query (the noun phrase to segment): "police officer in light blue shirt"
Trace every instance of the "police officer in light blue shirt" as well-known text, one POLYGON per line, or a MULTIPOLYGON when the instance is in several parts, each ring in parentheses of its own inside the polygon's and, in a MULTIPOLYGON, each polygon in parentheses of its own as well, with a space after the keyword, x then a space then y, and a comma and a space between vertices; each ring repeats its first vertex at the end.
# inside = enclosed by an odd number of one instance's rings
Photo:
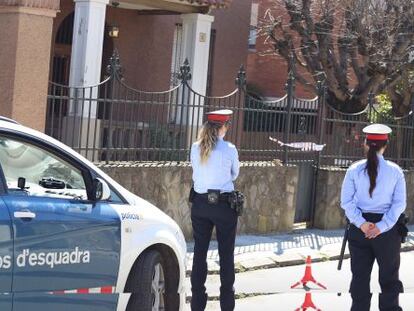
POLYGON ((341 206, 351 224, 349 235, 349 247, 351 258, 352 279, 350 289, 353 302, 351 311, 369 311, 371 298, 370 285, 370 277, 374 261, 377 260, 379 268, 379 280, 381 288, 381 293, 379 299, 379 306, 380 310, 396 311, 401 310, 398 299, 399 293, 403 292, 403 286, 399 278, 401 238, 397 224, 406 207, 406 185, 404 175, 400 167, 396 164, 383 158, 383 154, 386 148, 391 129, 387 126, 380 124, 373 124, 364 128, 363 132, 367 134, 365 146, 367 155, 367 159, 355 163, 348 169, 343 183, 341 195, 341 206))
POLYGON ((230 125, 231 110, 220 110, 207 113, 207 121, 203 126, 198 141, 193 144, 191 150, 191 161, 193 172, 194 193, 192 200, 191 218, 192 222, 194 242, 194 254, 191 281, 192 296, 191 311, 202 311, 206 308, 207 298, 205 284, 207 273, 207 264, 206 259, 212 232, 215 226, 220 260, 220 278, 221 282, 220 293, 220 305, 222 311, 234 311, 235 303, 233 284, 235 280, 234 265, 234 251, 237 223, 237 216, 236 211, 230 208, 229 195, 234 189, 234 181, 239 173, 239 164, 237 148, 223 139, 230 125))

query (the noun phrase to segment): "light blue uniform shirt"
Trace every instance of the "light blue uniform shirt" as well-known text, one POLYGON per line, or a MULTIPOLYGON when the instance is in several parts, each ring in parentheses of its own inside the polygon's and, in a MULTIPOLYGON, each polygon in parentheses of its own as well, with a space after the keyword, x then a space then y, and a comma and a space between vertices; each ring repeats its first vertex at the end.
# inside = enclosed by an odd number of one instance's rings
POLYGON ((217 143, 206 162, 202 164, 200 161, 200 147, 198 141, 192 145, 190 156, 193 170, 193 175, 194 189, 197 193, 202 194, 207 193, 207 189, 212 189, 221 190, 221 192, 229 192, 234 191, 234 186, 233 181, 238 177, 239 171, 239 166, 238 153, 236 147, 232 144, 223 140, 222 138, 218 138, 217 143))
POLYGON ((379 213, 384 214, 381 221, 376 224, 381 233, 388 231, 395 225, 399 217, 404 211, 406 207, 406 185, 404 175, 400 167, 396 164, 390 161, 386 161, 382 155, 378 155, 379 161, 376 185, 371 198, 369 194, 370 183, 368 174, 365 170, 367 160, 358 161, 349 167, 342 185, 341 200, 341 206, 345 211, 345 213, 350 222, 359 228, 366 220, 363 218, 362 213, 379 213))

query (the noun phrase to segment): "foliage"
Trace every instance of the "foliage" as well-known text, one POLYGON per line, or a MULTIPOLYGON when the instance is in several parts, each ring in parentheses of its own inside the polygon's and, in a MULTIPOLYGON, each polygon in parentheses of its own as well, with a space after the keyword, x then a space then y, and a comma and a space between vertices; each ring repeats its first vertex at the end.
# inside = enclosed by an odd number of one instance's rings
POLYGON ((395 123, 395 119, 392 110, 392 103, 389 95, 388 95, 384 93, 376 96, 376 100, 377 104, 375 108, 375 112, 370 115, 370 122, 375 123, 380 123, 391 124, 395 123))

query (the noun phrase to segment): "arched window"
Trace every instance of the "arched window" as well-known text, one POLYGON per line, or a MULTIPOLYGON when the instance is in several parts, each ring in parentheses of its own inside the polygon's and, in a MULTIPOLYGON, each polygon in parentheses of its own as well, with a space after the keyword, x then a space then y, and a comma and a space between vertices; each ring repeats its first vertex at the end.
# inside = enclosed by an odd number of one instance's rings
POLYGON ((59 27, 58 31, 56 35, 55 42, 56 44, 71 45, 72 45, 73 30, 74 18, 74 12, 72 12, 65 18, 59 27))
MULTIPOLYGON (((51 77, 51 81, 61 84, 68 85, 69 81, 70 62, 73 36, 74 20, 74 11, 65 17, 65 18, 61 23, 57 31, 54 43, 54 50, 51 77)), ((105 26, 102 60, 101 80, 103 79, 106 72, 105 69, 110 57, 112 54, 114 46, 113 41, 109 36, 107 31, 108 25, 105 26)))
POLYGON ((56 34, 54 45, 54 51, 52 67, 51 81, 61 84, 67 85, 69 81, 70 60, 72 41, 73 34, 74 16, 74 12, 72 12, 64 19, 60 25, 56 34))

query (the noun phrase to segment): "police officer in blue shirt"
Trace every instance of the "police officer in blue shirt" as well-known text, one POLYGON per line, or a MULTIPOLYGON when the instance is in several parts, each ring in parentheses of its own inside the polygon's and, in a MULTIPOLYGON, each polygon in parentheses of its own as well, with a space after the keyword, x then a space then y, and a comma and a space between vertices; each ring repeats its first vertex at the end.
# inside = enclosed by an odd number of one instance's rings
POLYGON ((230 125, 231 110, 221 110, 207 113, 207 121, 203 126, 197 142, 192 145, 191 152, 191 162, 193 170, 194 194, 192 200, 191 216, 194 240, 194 254, 191 278, 192 295, 191 306, 191 311, 200 311, 205 309, 207 301, 205 283, 207 275, 207 264, 206 259, 213 228, 215 226, 220 260, 220 278, 221 282, 220 293, 220 303, 222 311, 234 311, 235 302, 233 285, 235 280, 234 263, 234 251, 237 223, 237 213, 230 207, 228 196, 234 189, 233 182, 239 174, 239 164, 237 148, 223 139, 230 125))
POLYGON ((402 310, 399 306, 399 293, 403 292, 403 286, 399 278, 401 238, 398 228, 398 221, 406 206, 406 185, 404 175, 400 167, 394 163, 384 159, 383 154, 386 148, 391 129, 387 126, 380 124, 374 124, 364 128, 363 132, 367 134, 365 146, 367 154, 367 159, 355 163, 348 169, 343 183, 341 197, 341 205, 351 225, 349 233, 349 247, 351 258, 352 281, 350 287, 351 296, 353 301, 351 311, 369 311, 371 299, 370 284, 370 278, 374 260, 377 260, 379 268, 379 280, 381 288, 381 293, 379 299, 379 310, 395 311, 402 310))

